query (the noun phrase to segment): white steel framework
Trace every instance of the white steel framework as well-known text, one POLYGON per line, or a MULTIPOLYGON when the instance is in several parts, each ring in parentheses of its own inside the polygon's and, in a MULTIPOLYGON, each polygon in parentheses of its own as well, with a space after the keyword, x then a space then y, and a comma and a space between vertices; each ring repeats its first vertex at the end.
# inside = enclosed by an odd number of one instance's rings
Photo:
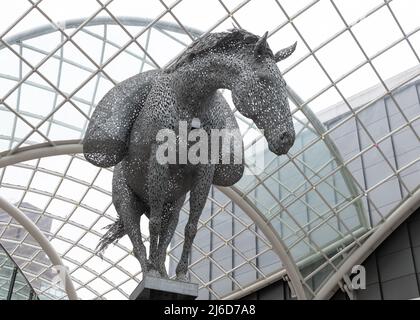
MULTIPOLYGON (((100 228, 117 217, 110 200, 110 170, 89 167, 80 154, 80 140, 96 103, 111 86, 135 73, 168 65, 194 39, 209 32, 225 30, 234 25, 258 33, 269 30, 269 45, 275 49, 297 40, 298 48, 295 54, 280 67, 287 82, 297 136, 295 145, 286 157, 274 157, 266 152, 263 173, 243 179, 225 193, 234 198, 226 199, 217 194, 209 197, 208 205, 214 213, 200 222, 202 240, 195 243, 196 256, 191 262, 192 278, 200 283, 200 290, 215 299, 238 296, 282 276, 285 268, 296 296, 301 299, 325 297, 325 286, 331 288, 354 252, 358 252, 380 227, 389 221, 394 208, 408 200, 418 188, 420 167, 419 128, 420 112, 400 99, 398 93, 420 76, 420 28, 413 2, 402 0, 358 1, 357 5, 341 0, 321 0, 297 2, 282 0, 213 0, 199 6, 192 0, 158 0, 138 5, 142 18, 123 16, 134 11, 124 0, 84 1, 86 18, 73 19, 54 6, 68 6, 68 1, 22 0, 17 14, 8 26, 0 29, 0 59, 6 62, 0 68, 0 194, 21 209, 29 202, 37 209, 24 209, 38 214, 36 224, 51 218, 51 230, 44 230, 70 270, 78 294, 83 298, 126 298, 141 278, 127 239, 122 240, 99 261, 94 254, 94 245, 103 232, 100 228), (398 117, 398 124, 385 129, 365 116, 384 98, 393 107, 388 122, 398 117), (347 137, 360 141, 358 150, 348 150, 335 144, 348 133, 344 128, 353 122, 358 129, 357 135, 347 137), (367 177, 364 163, 373 158, 383 168, 373 177, 367 177), (393 185, 399 196, 385 204, 377 195, 393 185), (229 235, 220 229, 220 221, 230 220, 235 227, 229 235), (240 244, 243 239, 256 239, 257 247, 247 250, 240 244), (412 143, 403 149, 393 146, 402 135, 412 143), (201 270, 207 264, 215 275, 205 278, 201 270), (374 85, 376 89, 374 96, 359 93, 374 85), (204 238, 210 234, 215 243, 207 247, 204 238), (328 126, 323 124, 338 116, 339 120, 328 126), (236 258, 226 263, 227 251, 236 258), (341 108, 328 109, 337 103, 341 108), (241 207, 235 211, 233 202, 241 207)), ((22 238, 9 237, 10 230, 20 227, 11 221, 0 222, 0 241, 7 243, 30 281, 39 285, 39 293, 48 298, 66 297, 51 291, 47 265, 40 257, 39 247, 31 257, 24 253, 27 235, 22 238)), ((248 151, 263 138, 251 121, 236 113, 248 151)), ((173 244, 169 255, 175 262, 183 234, 177 232, 179 240, 173 244)), ((249 151, 247 161, 252 162, 249 151)))

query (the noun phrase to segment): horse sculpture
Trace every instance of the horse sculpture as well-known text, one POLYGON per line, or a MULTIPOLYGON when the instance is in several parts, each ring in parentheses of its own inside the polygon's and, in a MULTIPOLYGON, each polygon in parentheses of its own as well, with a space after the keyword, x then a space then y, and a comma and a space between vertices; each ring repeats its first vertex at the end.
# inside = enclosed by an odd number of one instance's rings
MULTIPOLYGON (((95 109, 85 135, 83 149, 86 160, 99 167, 114 167, 112 193, 113 203, 119 216, 102 238, 98 246, 100 252, 126 234, 132 242, 134 255, 139 261, 143 272, 158 277, 168 277, 165 266, 166 251, 176 229, 180 210, 189 191, 190 210, 181 257, 176 269, 176 279, 187 282, 188 262, 199 219, 207 199, 211 185, 232 186, 243 176, 244 163, 164 164, 157 161, 157 134, 162 129, 172 129, 178 136, 180 120, 186 122, 188 132, 194 129, 194 119, 199 119, 202 128, 208 132, 214 128, 238 129, 238 125, 229 105, 218 90, 223 88, 231 91, 234 105, 241 114, 253 120, 257 127, 263 131, 270 150, 278 155, 287 153, 294 142, 295 134, 287 97, 285 82, 276 64, 294 53, 296 44, 273 54, 267 43, 267 33, 261 38, 242 29, 234 29, 227 32, 208 34, 192 43, 180 57, 166 69, 144 72, 119 83, 104 96, 95 109), (150 243, 149 259, 140 233, 140 218, 143 214, 149 218, 150 243)), ((238 141, 242 146, 242 139, 237 129, 229 148, 234 148, 238 141)))

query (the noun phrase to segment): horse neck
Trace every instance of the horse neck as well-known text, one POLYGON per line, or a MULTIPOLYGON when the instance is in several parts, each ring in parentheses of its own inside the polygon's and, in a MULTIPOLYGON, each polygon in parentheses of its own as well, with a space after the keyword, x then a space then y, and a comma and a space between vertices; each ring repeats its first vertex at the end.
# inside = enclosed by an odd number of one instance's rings
POLYGON ((198 105, 202 102, 212 98, 218 89, 231 89, 238 77, 239 73, 239 62, 227 54, 208 54, 201 58, 194 59, 191 63, 182 66, 173 73, 173 82, 175 87, 175 91, 179 99, 193 105, 198 105))

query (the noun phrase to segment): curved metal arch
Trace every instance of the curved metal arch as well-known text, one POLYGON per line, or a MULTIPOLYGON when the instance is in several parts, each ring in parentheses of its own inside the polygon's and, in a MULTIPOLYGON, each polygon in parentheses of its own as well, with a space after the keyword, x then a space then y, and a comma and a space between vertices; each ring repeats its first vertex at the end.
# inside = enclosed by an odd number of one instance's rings
MULTIPOLYGON (((216 187, 238 205, 251 219, 267 238, 270 242, 274 250, 284 265, 294 291, 298 299, 307 299, 303 286, 303 280, 297 267, 294 261, 287 251, 282 241, 272 227, 256 209, 242 197, 231 187, 216 187)), ((11 155, 7 155, 7 151, 0 154, 0 168, 15 164, 21 162, 32 160, 45 157, 70 154, 83 153, 83 146, 79 140, 70 140, 66 141, 56 141, 54 147, 48 143, 38 144, 17 149, 15 153, 11 155)))
POLYGON ((378 226, 370 237, 368 237, 366 241, 352 253, 346 261, 339 267, 338 271, 323 284, 313 299, 320 300, 330 299, 336 291, 339 281, 341 281, 345 275, 349 273, 353 266, 360 264, 384 241, 420 206, 420 187, 412 195, 406 198, 383 223, 378 226))
POLYGON ((9 150, 0 153, 0 168, 1 168, 21 162, 23 162, 35 159, 53 156, 72 154, 82 153, 83 151, 82 145, 80 140, 63 140, 61 141, 55 141, 55 147, 48 143, 44 143, 18 148, 15 153, 9 155, 9 150))
MULTIPOLYGON (((0 197, 0 207, 13 218, 21 224, 22 226, 38 243, 42 249, 49 258, 53 266, 64 266, 60 256, 42 232, 33 221, 29 219, 24 213, 1 196, 0 197)), ((65 272, 66 280, 64 288, 70 300, 77 300, 78 298, 77 294, 70 276, 65 272)))
MULTIPOLYGON (((83 18, 78 18, 57 22, 57 28, 51 24, 45 25, 15 34, 2 40, 10 45, 14 44, 40 36, 48 34, 57 31, 58 26, 65 29, 76 28, 87 20, 83 18)), ((118 16, 118 21, 127 26, 147 26, 153 23, 153 28, 161 29, 181 34, 185 34, 185 30, 178 25, 170 22, 158 21, 155 22, 153 19, 137 17, 123 16, 118 16)), ((108 17, 97 17, 89 21, 85 26, 87 27, 101 25, 117 25, 117 23, 112 17, 106 16, 108 17)), ((187 31, 196 36, 202 35, 204 33, 197 29, 190 27, 186 27, 187 31)), ((6 47, 4 44, 0 44, 0 50, 6 47)))

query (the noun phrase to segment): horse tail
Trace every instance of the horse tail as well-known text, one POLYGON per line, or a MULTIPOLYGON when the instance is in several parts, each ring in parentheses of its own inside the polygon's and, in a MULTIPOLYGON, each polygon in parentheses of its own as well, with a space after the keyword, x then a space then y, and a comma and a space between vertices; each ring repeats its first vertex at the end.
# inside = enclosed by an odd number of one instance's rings
POLYGON ((104 227, 104 229, 108 229, 106 233, 102 236, 98 244, 96 249, 96 253, 101 257, 102 257, 103 251, 111 244, 115 242, 121 238, 126 234, 123 223, 120 217, 118 217, 116 221, 108 226, 104 227))

